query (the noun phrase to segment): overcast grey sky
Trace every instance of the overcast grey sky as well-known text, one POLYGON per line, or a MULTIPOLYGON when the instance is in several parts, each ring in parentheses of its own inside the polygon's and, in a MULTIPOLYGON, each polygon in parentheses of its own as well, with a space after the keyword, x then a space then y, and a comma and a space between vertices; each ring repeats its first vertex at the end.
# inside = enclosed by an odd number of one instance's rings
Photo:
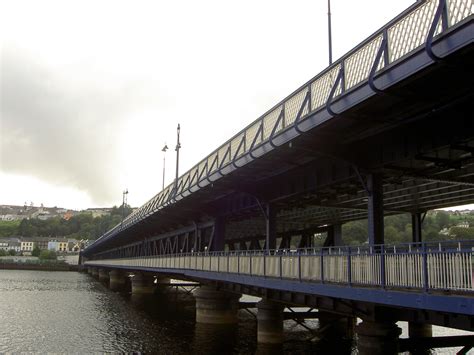
MULTIPOLYGON (((120 204, 124 187, 129 189, 129 204, 139 206, 161 189, 162 147, 165 142, 173 149, 177 122, 182 126, 181 172, 185 171, 273 105, 327 66, 327 1, 83 1, 13 1, 0 1, 1 58, 0 65, 0 204, 41 203, 79 209, 88 207, 120 204)), ((340 57, 412 3, 414 1, 332 0, 334 57, 340 57)), ((174 149, 167 153, 167 183, 172 181, 174 167, 174 149)))

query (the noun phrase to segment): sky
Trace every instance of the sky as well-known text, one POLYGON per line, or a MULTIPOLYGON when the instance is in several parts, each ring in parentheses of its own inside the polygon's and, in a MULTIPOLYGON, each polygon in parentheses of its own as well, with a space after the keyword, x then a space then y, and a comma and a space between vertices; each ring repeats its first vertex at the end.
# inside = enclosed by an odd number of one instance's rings
MULTIPOLYGON (((173 181, 175 165, 176 125, 181 124, 180 173, 184 173, 220 145, 328 65, 327 24, 327 1, 298 1, 185 1, 48 1, 0 0, 0 204, 31 204, 79 209, 121 205, 123 189, 128 189, 128 203, 138 207, 162 189, 163 147, 167 142, 165 185, 173 181)), ((414 2, 412 1, 366 0, 354 1, 332 0, 333 55, 336 60, 414 2)))

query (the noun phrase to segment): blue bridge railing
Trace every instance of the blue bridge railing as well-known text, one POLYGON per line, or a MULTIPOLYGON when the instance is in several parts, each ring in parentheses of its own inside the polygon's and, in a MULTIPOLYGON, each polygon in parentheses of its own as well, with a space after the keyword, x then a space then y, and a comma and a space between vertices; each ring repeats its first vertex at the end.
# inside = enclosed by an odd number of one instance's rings
POLYGON ((304 282, 330 283, 351 286, 359 286, 401 289, 452 291, 474 293, 474 275, 473 271, 474 253, 474 241, 467 242, 413 243, 390 246, 386 245, 351 247, 346 246, 342 247, 272 250, 182 253, 170 255, 153 255, 114 259, 90 260, 83 263, 87 266, 124 267, 132 269, 137 268, 154 270, 161 269, 173 269, 177 272, 191 270, 215 272, 293 280, 304 282))

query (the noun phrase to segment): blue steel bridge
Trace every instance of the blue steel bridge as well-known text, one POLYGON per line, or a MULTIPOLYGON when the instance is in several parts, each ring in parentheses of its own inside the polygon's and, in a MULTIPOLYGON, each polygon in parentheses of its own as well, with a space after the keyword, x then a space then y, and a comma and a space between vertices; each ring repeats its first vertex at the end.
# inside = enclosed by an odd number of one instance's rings
POLYGON ((468 330, 474 330, 473 241, 428 243, 423 241, 422 226, 425 213, 433 209, 474 203, 473 36, 474 38, 473 0, 431 0, 417 2, 322 72, 304 84, 210 154, 83 251, 81 261, 85 267, 198 281, 216 292, 256 295, 276 304, 303 305, 340 316, 361 318, 366 327, 358 325, 359 340, 367 336, 374 342, 369 326, 404 320, 424 332, 423 324, 434 324, 468 330), (384 244, 384 216, 409 212, 412 217, 412 243, 400 245, 384 244), (368 224, 367 243, 358 247, 344 246, 350 235, 342 235, 342 225, 348 221, 366 219, 368 224), (316 247, 315 235, 326 235, 323 247, 316 247))

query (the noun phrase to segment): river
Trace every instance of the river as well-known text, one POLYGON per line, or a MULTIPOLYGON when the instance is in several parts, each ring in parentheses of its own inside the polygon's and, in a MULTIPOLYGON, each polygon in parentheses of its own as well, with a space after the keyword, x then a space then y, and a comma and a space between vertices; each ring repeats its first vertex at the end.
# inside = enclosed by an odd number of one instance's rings
MULTIPOLYGON (((137 298, 122 294, 112 292, 89 275, 72 272, 55 272, 12 270, 0 270, 0 352, 71 353, 123 352, 171 354, 185 354, 190 353, 203 354, 242 353, 325 353, 325 348, 308 341, 309 334, 292 321, 285 321, 285 342, 282 348, 277 349, 257 346, 256 339, 256 322, 253 316, 243 311, 239 312, 239 325, 230 327, 219 327, 196 325, 194 321, 194 305, 191 297, 172 294, 150 298, 137 298)), ((434 335, 468 334, 467 333, 434 326, 434 335)), ((439 354, 451 354, 455 349, 446 349, 435 352, 439 354)), ((406 324, 399 323, 405 333, 401 336, 406 336, 406 324)))

